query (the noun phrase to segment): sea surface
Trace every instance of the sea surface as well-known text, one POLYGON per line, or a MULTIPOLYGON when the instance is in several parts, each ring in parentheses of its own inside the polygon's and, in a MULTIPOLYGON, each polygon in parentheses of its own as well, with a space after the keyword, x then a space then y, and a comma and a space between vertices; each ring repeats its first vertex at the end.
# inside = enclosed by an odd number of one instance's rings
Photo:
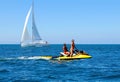
MULTIPOLYGON (((33 47, 21 48, 20 45, 16 44, 1 44, 0 47, 0 82, 120 82, 120 45, 115 44, 117 45, 109 44, 111 45, 106 44, 102 45, 95 45, 86 44, 88 45, 82 44, 84 45, 77 44, 76 46, 79 50, 83 50, 92 56, 92 58, 90 59, 86 59, 67 61, 63 61, 47 60, 34 58, 37 56, 48 56, 46 55, 54 56, 58 56, 60 51, 62 51, 62 46, 64 45, 58 44, 52 44, 47 46, 41 47, 33 47)), ((66 45, 68 46, 69 49, 70 47, 70 45, 66 45)))

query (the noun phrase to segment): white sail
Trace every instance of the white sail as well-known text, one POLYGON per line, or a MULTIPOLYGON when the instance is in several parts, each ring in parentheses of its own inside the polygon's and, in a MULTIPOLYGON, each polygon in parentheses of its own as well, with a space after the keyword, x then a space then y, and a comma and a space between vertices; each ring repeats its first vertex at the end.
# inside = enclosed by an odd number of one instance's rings
POLYGON ((33 7, 31 7, 26 17, 26 18, 23 31, 21 41, 21 43, 25 43, 23 42, 31 39, 31 38, 29 34, 27 29, 27 25, 29 18, 32 8, 33 7))
POLYGON ((32 40, 34 41, 39 40, 43 40, 41 39, 39 34, 35 23, 34 12, 34 3, 33 1, 32 8, 32 40))
POLYGON ((35 23, 34 12, 34 2, 33 2, 31 7, 30 8, 30 9, 26 17, 26 18, 23 31, 21 41, 21 45, 22 47, 27 46, 39 46, 47 44, 47 42, 41 39, 41 38, 38 31, 35 23), (31 34, 33 35, 30 35, 27 29, 27 24, 31 13, 32 15, 32 26, 31 30, 32 28, 32 33, 31 34), (32 14, 31 12, 32 10, 32 14))

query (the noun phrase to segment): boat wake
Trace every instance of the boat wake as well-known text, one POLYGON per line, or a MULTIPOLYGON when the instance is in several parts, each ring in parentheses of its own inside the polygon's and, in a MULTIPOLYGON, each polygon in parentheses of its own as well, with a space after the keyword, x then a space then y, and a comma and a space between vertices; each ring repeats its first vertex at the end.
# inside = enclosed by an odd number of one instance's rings
POLYGON ((10 58, 0 58, 0 62, 1 61, 14 60, 50 60, 50 57, 44 56, 33 56, 29 57, 25 56, 20 56, 22 57, 10 58))

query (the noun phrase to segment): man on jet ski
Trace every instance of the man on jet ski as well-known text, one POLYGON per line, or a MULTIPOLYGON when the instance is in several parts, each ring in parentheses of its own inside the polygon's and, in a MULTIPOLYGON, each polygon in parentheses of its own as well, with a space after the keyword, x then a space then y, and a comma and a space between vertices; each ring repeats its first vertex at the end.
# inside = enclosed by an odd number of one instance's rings
POLYGON ((73 55, 74 50, 75 46, 74 39, 72 39, 71 44, 70 53, 70 57, 74 56, 73 55))

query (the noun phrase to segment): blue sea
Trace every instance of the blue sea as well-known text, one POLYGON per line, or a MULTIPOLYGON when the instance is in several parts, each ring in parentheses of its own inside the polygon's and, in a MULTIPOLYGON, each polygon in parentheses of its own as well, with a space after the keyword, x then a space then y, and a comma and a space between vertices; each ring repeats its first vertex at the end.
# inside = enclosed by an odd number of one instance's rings
MULTIPOLYGON (((53 56, 57 56, 60 54, 58 53, 62 51, 62 44, 52 44, 47 46, 41 47, 31 47, 21 48, 20 45, 16 44, 4 44, 0 45, 0 82, 120 82, 120 45, 112 45, 114 44, 109 45, 107 44, 101 45, 93 44, 95 45, 86 44, 88 45, 82 44, 83 45, 77 44, 76 46, 79 50, 83 50, 93 57, 90 59, 73 60, 69 61, 61 61, 47 60, 34 58, 37 56, 49 56, 47 55, 53 56)), ((70 46, 71 45, 67 45, 69 49, 70 46)))

